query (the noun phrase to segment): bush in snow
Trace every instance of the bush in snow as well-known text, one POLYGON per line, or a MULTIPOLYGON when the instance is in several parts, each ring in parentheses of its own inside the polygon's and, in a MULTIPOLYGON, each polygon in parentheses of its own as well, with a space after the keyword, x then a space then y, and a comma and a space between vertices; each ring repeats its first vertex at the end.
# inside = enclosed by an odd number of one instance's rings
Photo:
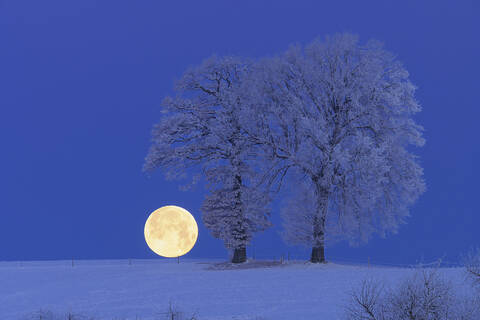
POLYGON ((480 248, 475 249, 477 250, 472 250, 465 256, 464 260, 465 268, 466 268, 467 276, 474 284, 480 287, 480 248))
POLYGON ((353 320, 477 320, 480 308, 475 297, 461 297, 455 294, 454 289, 450 283, 439 276, 436 269, 418 269, 413 276, 404 280, 395 289, 386 289, 382 283, 371 280, 364 281, 360 288, 351 293, 351 301, 347 308, 347 320, 353 320))

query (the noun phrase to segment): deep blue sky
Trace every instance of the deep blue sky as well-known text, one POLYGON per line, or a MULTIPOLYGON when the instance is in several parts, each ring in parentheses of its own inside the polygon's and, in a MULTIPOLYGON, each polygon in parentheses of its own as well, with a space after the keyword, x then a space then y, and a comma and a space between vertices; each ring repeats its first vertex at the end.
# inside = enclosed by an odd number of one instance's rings
MULTIPOLYGON (((367 245, 359 248, 338 245, 327 249, 327 257, 387 263, 414 263, 422 259, 428 261, 441 257, 452 262, 472 246, 480 245, 479 169, 479 137, 480 11, 474 1, 158 1, 38 1, 0 0, 0 260, 122 258, 153 258, 142 237, 144 222, 151 211, 163 205, 174 204, 185 207, 200 221, 200 207, 205 190, 201 188, 188 192, 178 191, 178 182, 166 182, 160 173, 147 178, 140 170, 149 145, 151 127, 160 118, 160 103, 163 97, 172 93, 173 83, 187 67, 197 64, 212 54, 231 54, 258 57, 279 53, 295 42, 305 43, 318 36, 347 31, 359 34, 362 41, 372 38, 380 40, 404 63, 418 89, 417 97, 424 109, 415 120, 425 127, 426 146, 417 152, 424 169, 428 189, 411 211, 411 217, 398 234, 384 239, 376 237, 367 245)), ((274 212, 275 227, 254 240, 256 256, 272 257, 288 250, 278 235, 281 228, 278 212, 274 212)), ((188 257, 226 257, 221 242, 212 238, 201 224, 199 241, 188 257)), ((307 252, 299 249, 288 249, 298 254, 307 252)))

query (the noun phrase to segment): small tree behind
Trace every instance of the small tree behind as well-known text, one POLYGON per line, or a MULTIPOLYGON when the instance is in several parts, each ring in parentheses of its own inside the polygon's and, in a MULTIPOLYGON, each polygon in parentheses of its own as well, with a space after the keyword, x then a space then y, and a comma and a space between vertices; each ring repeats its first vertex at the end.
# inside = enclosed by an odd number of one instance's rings
POLYGON ((233 251, 232 263, 240 263, 246 261, 246 247, 251 241, 254 234, 268 228, 271 224, 267 218, 269 211, 268 205, 270 204, 269 198, 267 193, 257 188, 252 181, 252 172, 240 174, 232 172, 233 166, 221 166, 206 171, 207 180, 210 182, 210 192, 206 197, 202 205, 203 219, 204 224, 211 232, 214 237, 223 239, 225 247, 233 251))

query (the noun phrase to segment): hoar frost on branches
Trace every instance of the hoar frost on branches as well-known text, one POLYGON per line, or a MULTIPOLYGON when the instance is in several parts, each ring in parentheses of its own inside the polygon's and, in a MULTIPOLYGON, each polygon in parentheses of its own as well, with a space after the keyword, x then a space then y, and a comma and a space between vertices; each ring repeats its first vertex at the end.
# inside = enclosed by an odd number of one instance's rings
POLYGON ((197 68, 187 71, 177 86, 178 96, 164 101, 166 115, 154 129, 152 146, 146 160, 145 169, 165 168, 170 177, 180 177, 190 166, 201 165, 211 191, 202 205, 204 223, 214 236, 224 240, 226 247, 234 250, 233 262, 240 262, 246 259, 245 249, 253 234, 269 227, 267 206, 270 200, 267 192, 279 188, 288 181, 296 190, 283 214, 287 241, 312 247, 311 262, 325 262, 325 243, 346 239, 353 243, 367 241, 373 233, 395 232, 409 214, 408 208, 425 190, 422 169, 407 147, 424 145, 421 128, 410 118, 421 109, 414 96, 415 89, 402 65, 376 41, 360 45, 356 36, 341 34, 322 41, 316 40, 306 47, 291 47, 284 55, 255 62, 232 58, 212 58, 197 68))
POLYGON ((272 170, 271 180, 281 180, 292 168, 301 193, 291 201, 285 216, 286 238, 292 242, 312 247, 311 262, 325 262, 324 249, 326 240, 347 239, 353 242, 366 241, 374 231, 383 234, 388 231, 395 231, 409 213, 408 208, 425 190, 422 170, 416 161, 416 157, 407 150, 408 145, 421 146, 425 143, 421 135, 422 128, 410 118, 421 109, 414 97, 415 88, 408 79, 408 73, 391 53, 386 52, 378 42, 371 41, 364 45, 360 45, 356 36, 341 34, 322 41, 316 40, 305 48, 293 47, 279 57, 263 60, 258 66, 254 86, 262 98, 260 104, 265 121, 257 138, 259 142, 268 147, 267 153, 280 169, 272 170))
POLYGON ((165 115, 155 127, 153 133, 153 142, 146 159, 145 170, 160 168, 166 169, 167 177, 174 178, 182 177, 187 169, 193 166, 200 165, 207 181, 210 192, 202 206, 204 223, 214 236, 223 240, 226 247, 234 250, 232 262, 244 262, 246 258, 246 248, 254 233, 265 229, 270 226, 268 219, 268 208, 269 200, 267 194, 256 187, 254 177, 258 175, 249 163, 256 159, 255 145, 244 131, 242 123, 251 123, 254 116, 245 106, 252 105, 243 101, 249 98, 247 88, 242 80, 249 73, 250 63, 234 57, 218 58, 214 57, 205 61, 201 66, 188 70, 177 84, 176 89, 178 94, 176 98, 166 98, 163 102, 165 115))

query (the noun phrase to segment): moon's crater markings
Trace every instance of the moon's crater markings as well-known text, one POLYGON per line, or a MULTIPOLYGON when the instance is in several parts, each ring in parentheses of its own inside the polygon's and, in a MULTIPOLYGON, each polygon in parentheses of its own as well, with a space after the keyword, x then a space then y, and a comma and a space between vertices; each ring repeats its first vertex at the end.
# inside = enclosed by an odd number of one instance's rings
POLYGON ((164 206, 151 213, 146 222, 144 232, 146 241, 151 250, 164 257, 176 257, 184 255, 192 249, 198 237, 198 226, 193 216, 186 210, 177 206, 164 206))

